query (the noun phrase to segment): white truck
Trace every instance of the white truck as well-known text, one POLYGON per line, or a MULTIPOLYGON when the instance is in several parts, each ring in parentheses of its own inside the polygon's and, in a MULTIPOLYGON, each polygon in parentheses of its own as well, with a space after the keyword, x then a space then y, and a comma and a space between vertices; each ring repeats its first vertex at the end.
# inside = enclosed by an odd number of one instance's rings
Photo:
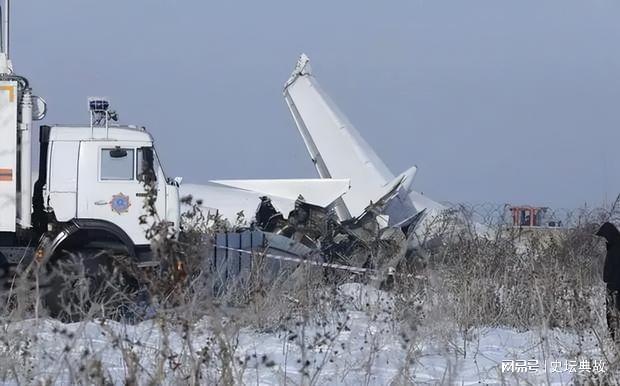
POLYGON ((0 60, 0 265, 35 260, 41 263, 48 262, 60 253, 76 253, 97 250, 121 250, 145 265, 150 261, 149 241, 145 238, 145 226, 138 219, 145 214, 144 201, 147 194, 145 179, 156 182, 155 209, 160 220, 169 222, 171 227, 178 230, 180 218, 178 182, 166 178, 155 151, 153 138, 143 127, 116 125, 117 115, 110 109, 109 102, 102 98, 89 98, 90 123, 82 126, 46 125, 40 127, 38 176, 34 176, 31 158, 31 140, 34 122, 45 116, 45 104, 42 99, 33 95, 27 78, 14 74, 9 55, 9 39, 8 0, 4 2, 2 17, 0 60))

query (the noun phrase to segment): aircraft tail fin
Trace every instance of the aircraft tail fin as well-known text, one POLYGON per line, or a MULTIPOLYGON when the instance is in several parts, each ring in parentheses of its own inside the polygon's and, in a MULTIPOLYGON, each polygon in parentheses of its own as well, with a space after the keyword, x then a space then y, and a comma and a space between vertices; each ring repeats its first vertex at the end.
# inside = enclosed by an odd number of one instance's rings
POLYGON ((306 55, 301 55, 294 72, 286 83, 284 89, 284 97, 313 162, 321 178, 350 178, 352 188, 343 198, 350 217, 356 217, 369 205, 369 197, 381 197, 394 176, 346 117, 322 90, 313 75, 306 55))
POLYGON ((393 175, 384 163, 336 105, 322 89, 313 75, 308 57, 302 53, 291 76, 286 83, 283 91, 286 102, 313 162, 321 178, 351 178, 351 188, 341 199, 345 205, 340 205, 338 213, 341 219, 358 218, 372 208, 382 207, 382 214, 389 217, 389 225, 405 224, 419 212, 437 213, 443 210, 444 206, 413 190, 412 183, 417 170, 415 166, 397 176, 393 175))

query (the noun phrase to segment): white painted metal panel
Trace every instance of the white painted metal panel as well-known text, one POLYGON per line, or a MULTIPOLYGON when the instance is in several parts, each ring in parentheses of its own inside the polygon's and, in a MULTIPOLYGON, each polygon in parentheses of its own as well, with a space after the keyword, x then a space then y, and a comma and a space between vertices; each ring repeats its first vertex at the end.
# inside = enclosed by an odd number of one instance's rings
MULTIPOLYGON (((213 215, 217 213, 232 224, 236 223, 238 213, 243 212, 245 220, 249 223, 254 217, 261 201, 260 196, 266 196, 270 198, 275 208, 286 216, 294 209, 295 202, 300 194, 304 197, 305 201, 311 204, 326 207, 332 204, 349 190, 349 179, 334 180, 302 179, 280 179, 278 180, 226 180, 210 181, 203 185, 191 184, 182 184, 180 188, 181 198, 190 195, 196 200, 201 200, 203 213, 213 215)), ((186 210, 190 208, 182 208, 186 210)))
POLYGON ((140 224, 139 217, 145 213, 143 207, 145 190, 143 184, 134 177, 132 180, 105 180, 101 178, 101 152, 107 149, 108 151, 116 146, 135 150, 127 153, 135 157, 138 148, 151 145, 151 143, 125 141, 121 142, 109 141, 86 141, 81 143, 79 151, 78 186, 77 211, 77 217, 82 218, 99 219, 111 222, 123 229, 135 244, 144 245, 149 243, 145 236, 146 226, 140 224))
POLYGON ((56 192, 50 193, 49 200, 49 205, 54 209, 54 213, 57 220, 63 222, 68 221, 76 217, 76 192, 56 192))
POLYGON ((17 101, 18 97, 17 90, 17 83, 12 81, 0 81, 0 232, 14 232, 16 228, 16 218, 17 214, 16 207, 17 152, 16 148, 17 144, 17 101))
MULTIPOLYGON (((388 205, 383 214, 388 216, 390 225, 398 224, 422 210, 426 209, 427 213, 437 214, 446 208, 442 205, 412 190, 412 183, 416 168, 412 168, 395 178, 392 173, 337 106, 321 88, 311 72, 308 58, 302 54, 291 77, 287 82, 284 89, 284 97, 319 175, 323 178, 351 178, 351 189, 342 198, 350 215, 354 217, 361 215, 371 202, 375 203, 390 196, 388 205)), ((339 211, 339 217, 344 218, 339 211)))
POLYGON ((284 91, 286 101, 320 176, 324 178, 350 179, 352 190, 343 198, 351 215, 356 216, 362 213, 372 200, 382 196, 388 183, 395 177, 346 117, 322 90, 316 80, 311 74, 307 65, 300 62, 297 76, 291 79, 284 91))
POLYGON ((244 217, 249 222, 255 215, 260 203, 260 197, 266 195, 270 197, 275 208, 286 215, 294 208, 295 199, 286 198, 270 195, 264 193, 231 187, 214 182, 208 182, 205 184, 181 184, 180 189, 181 198, 190 195, 195 199, 204 201, 202 207, 205 215, 208 213, 213 214, 217 213, 224 219, 228 220, 231 224, 235 224, 238 212, 243 212, 244 217))
POLYGON ((56 141, 51 143, 51 158, 49 176, 49 195, 50 205, 53 209, 57 219, 60 221, 67 221, 76 217, 77 205, 76 197, 77 189, 78 158, 80 142, 74 141, 67 142, 61 141, 56 141))
POLYGON ((349 190, 350 181, 347 179, 289 179, 261 180, 257 179, 255 180, 219 180, 211 181, 219 184, 256 192, 269 196, 276 196, 285 198, 295 201, 301 194, 306 202, 323 207, 326 207, 330 205, 349 190))
POLYGON ((76 192, 77 188, 78 154, 79 154, 79 142, 75 141, 67 142, 61 141, 51 142, 51 147, 52 161, 50 167, 50 192, 76 192))

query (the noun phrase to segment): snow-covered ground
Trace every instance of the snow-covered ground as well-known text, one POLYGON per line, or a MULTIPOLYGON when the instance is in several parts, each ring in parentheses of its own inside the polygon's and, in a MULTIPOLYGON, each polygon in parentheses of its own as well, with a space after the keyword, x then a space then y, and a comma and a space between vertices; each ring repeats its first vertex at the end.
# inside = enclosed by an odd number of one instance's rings
POLYGON ((47 319, 21 321, 5 325, 0 344, 0 358, 5 384, 26 384, 50 381, 57 383, 91 382, 99 377, 120 385, 128 379, 136 379, 138 384, 156 383, 179 384, 188 382, 200 372, 199 383, 210 384, 223 375, 218 358, 231 358, 233 378, 246 384, 277 385, 310 383, 319 385, 406 384, 412 381, 416 384, 499 384, 532 383, 570 384, 576 373, 589 374, 608 370, 608 359, 603 356, 597 335, 587 332, 580 336, 556 330, 520 332, 501 328, 468 330, 466 344, 463 339, 464 334, 437 323, 423 323, 418 327, 408 326, 389 317, 395 304, 388 294, 366 286, 347 284, 338 289, 344 307, 318 322, 299 323, 262 332, 247 327, 235 329, 229 319, 221 324, 212 317, 205 317, 194 323, 152 320, 133 325, 96 321, 69 324, 47 319), (518 372, 521 362, 513 362, 516 371, 502 370, 502 362, 509 368, 512 360, 529 360, 530 371, 518 372))

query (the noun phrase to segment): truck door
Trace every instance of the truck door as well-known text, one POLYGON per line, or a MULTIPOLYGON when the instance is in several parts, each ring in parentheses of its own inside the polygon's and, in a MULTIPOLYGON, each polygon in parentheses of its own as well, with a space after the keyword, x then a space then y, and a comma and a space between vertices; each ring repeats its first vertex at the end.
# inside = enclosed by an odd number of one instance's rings
POLYGON ((111 222, 123 229, 136 245, 144 245, 149 243, 145 236, 146 225, 140 225, 140 216, 146 213, 143 206, 146 193, 143 182, 139 181, 138 158, 138 150, 145 144, 122 142, 91 142, 85 141, 80 143, 80 156, 78 178, 78 207, 77 218, 101 219, 111 222))

